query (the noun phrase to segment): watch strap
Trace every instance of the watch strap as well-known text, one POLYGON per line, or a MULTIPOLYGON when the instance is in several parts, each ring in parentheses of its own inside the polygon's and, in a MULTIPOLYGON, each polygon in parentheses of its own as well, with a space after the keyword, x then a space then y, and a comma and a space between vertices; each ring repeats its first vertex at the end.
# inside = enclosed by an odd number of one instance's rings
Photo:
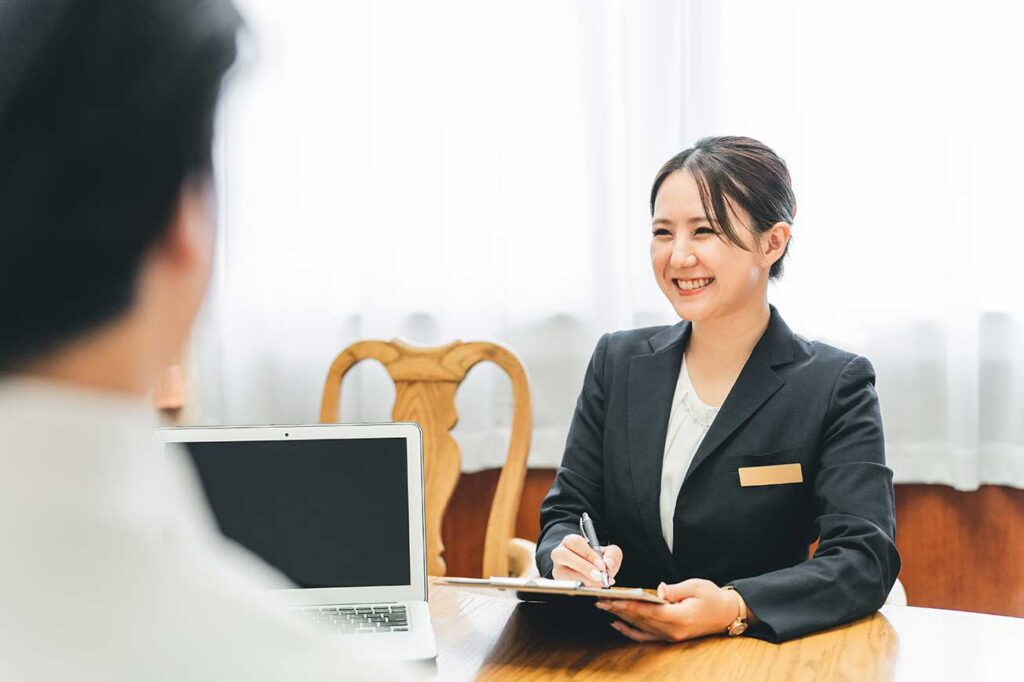
POLYGON ((737 617, 726 629, 726 633, 730 636, 737 636, 743 634, 748 627, 747 618, 747 611, 745 601, 732 585, 727 585, 722 589, 733 592, 736 596, 736 598, 739 608, 739 612, 737 617))

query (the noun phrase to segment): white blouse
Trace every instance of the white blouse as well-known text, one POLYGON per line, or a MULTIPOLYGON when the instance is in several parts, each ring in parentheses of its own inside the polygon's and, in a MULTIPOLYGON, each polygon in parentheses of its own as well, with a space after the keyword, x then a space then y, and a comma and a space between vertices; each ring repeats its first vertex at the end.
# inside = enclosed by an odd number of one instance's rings
POLYGON ((694 456, 719 411, 719 407, 707 405, 698 398, 689 376, 684 355, 672 403, 663 459, 660 498, 660 517, 663 535, 671 552, 673 546, 674 516, 678 497, 685 475, 694 456))

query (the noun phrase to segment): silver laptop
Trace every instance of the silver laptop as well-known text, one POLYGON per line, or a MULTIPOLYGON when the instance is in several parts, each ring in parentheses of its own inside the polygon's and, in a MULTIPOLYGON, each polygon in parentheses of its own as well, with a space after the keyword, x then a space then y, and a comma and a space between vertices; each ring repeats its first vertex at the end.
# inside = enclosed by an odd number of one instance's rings
POLYGON ((286 603, 337 636, 361 638, 351 643, 360 647, 385 648, 393 658, 420 659, 436 657, 436 644, 427 606, 422 441, 419 425, 408 423, 287 426, 170 428, 157 430, 163 442, 183 444, 194 463, 220 530, 279 570, 298 587, 280 591, 286 603))

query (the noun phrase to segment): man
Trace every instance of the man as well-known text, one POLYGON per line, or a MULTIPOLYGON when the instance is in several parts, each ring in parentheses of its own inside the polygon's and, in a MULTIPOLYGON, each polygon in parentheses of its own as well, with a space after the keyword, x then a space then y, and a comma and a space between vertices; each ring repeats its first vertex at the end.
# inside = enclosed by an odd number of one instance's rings
POLYGON ((159 374, 184 341, 208 285, 214 244, 210 169, 213 119, 222 77, 233 62, 239 18, 229 3, 215 0, 0 0, 0 317, 0 680, 311 680, 386 676, 390 671, 373 668, 265 601, 263 588, 281 584, 281 578, 241 550, 227 545, 215 532, 190 467, 154 446, 156 421, 147 401, 159 374))

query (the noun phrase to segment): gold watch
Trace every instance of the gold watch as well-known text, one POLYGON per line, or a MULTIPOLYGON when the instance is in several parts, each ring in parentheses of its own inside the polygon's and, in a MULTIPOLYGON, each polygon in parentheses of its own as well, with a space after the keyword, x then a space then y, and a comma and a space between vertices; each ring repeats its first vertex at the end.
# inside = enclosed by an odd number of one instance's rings
POLYGON ((747 611, 745 602, 741 595, 737 592, 733 586, 729 585, 722 589, 732 591, 736 596, 739 607, 739 612, 737 617, 726 629, 727 635, 731 637, 743 634, 748 629, 747 616, 747 611))

